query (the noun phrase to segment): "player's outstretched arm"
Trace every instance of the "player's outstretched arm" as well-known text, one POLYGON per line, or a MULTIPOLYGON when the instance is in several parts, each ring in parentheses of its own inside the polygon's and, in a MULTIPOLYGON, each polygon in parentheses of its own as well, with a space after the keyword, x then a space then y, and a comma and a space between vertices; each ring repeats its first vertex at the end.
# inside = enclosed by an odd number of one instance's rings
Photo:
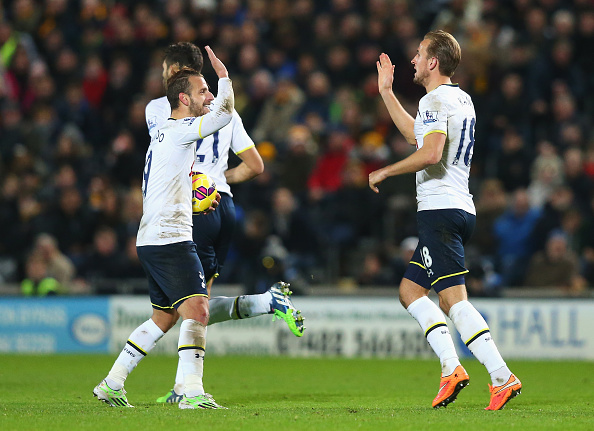
POLYGON ((387 54, 382 53, 376 63, 378 74, 378 88, 383 100, 393 121, 406 140, 413 146, 416 142, 414 132, 414 119, 403 107, 393 92, 393 88, 394 71, 395 67, 387 54))
POLYGON ((203 138, 219 130, 223 127, 230 123, 233 115, 234 105, 234 94, 231 81, 228 76, 227 70, 224 64, 216 56, 210 47, 206 45, 206 50, 212 65, 219 78, 217 96, 211 105, 216 109, 201 117, 198 121, 198 134, 199 138, 203 138))
POLYGON ((386 179, 390 177, 402 174, 417 172, 437 163, 441 160, 446 139, 446 135, 441 133, 433 133, 426 136, 420 149, 404 159, 380 169, 374 171, 369 174, 369 186, 374 192, 379 193, 378 185, 386 179))
POLYGON ((233 184, 247 181, 261 174, 264 170, 264 164, 260 155, 255 147, 252 147, 236 155, 243 161, 239 165, 234 168, 225 171, 225 176, 228 184, 233 184))

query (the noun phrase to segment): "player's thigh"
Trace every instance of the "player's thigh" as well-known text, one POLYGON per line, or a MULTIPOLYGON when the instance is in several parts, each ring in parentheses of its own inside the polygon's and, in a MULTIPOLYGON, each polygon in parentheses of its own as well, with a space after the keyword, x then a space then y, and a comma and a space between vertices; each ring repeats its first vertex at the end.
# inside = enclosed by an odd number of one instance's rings
MULTIPOLYGON (((149 295, 152 306, 154 310, 161 310, 167 312, 174 311, 170 300, 162 289, 157 281, 153 276, 154 270, 154 262, 156 249, 152 249, 157 246, 137 246, 137 253, 140 262, 145 272, 147 278, 149 295)), ((167 327, 167 325, 164 318, 160 323, 167 327)))
POLYGON ((207 297, 206 287, 203 269, 197 254, 195 245, 191 240, 179 243, 157 246, 143 246, 137 248, 139 257, 149 277, 149 292, 153 308, 162 309, 176 309, 185 299, 196 296, 207 297))

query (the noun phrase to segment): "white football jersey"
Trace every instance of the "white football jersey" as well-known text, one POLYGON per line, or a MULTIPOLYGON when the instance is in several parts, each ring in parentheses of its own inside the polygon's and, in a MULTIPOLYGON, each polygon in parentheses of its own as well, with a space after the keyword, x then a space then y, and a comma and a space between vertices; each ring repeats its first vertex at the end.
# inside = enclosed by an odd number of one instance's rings
POLYGON ((230 78, 219 79, 216 109, 201 117, 190 117, 177 120, 169 119, 160 123, 153 128, 151 135, 151 141, 146 155, 142 186, 143 196, 143 213, 137 237, 137 246, 160 245, 192 240, 192 175, 195 156, 196 141, 214 133, 230 122, 233 114, 231 110, 225 109, 224 106, 233 106, 233 93, 230 78))
MULTIPOLYGON (((254 142, 246 132, 239 114, 234 109, 231 123, 209 136, 197 141, 194 170, 208 174, 214 181, 219 192, 223 192, 233 196, 224 174, 228 167, 228 160, 230 148, 236 155, 254 146, 254 142)), ((161 98, 150 101, 145 110, 145 116, 150 135, 157 125, 169 117, 171 109, 166 97, 161 98)), ((216 109, 215 100, 211 104, 211 109, 216 109)))
POLYGON ((472 214, 476 214, 472 196, 469 191, 468 183, 473 152, 476 116, 473 104, 469 95, 454 84, 439 86, 421 98, 414 124, 414 132, 418 149, 422 147, 424 137, 432 133, 442 133, 446 135, 446 140, 441 161, 416 173, 416 182, 418 211, 438 209, 462 209, 472 214))

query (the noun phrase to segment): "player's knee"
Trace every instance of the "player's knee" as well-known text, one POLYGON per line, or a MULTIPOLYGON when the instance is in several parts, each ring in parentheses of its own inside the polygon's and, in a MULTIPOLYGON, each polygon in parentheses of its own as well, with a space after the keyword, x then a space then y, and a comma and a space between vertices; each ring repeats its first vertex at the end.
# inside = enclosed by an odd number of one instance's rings
POLYGON ((183 319, 192 319, 197 321, 207 326, 209 319, 209 314, 208 299, 205 297, 199 297, 192 297, 187 299, 179 306, 178 311, 183 319))

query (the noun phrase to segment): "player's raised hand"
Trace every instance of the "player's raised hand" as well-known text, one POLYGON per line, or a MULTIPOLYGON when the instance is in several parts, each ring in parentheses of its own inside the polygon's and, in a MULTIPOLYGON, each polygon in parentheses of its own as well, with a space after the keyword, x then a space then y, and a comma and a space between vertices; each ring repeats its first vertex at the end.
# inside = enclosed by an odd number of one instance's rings
POLYGON ((394 73, 395 66, 392 64, 388 54, 382 53, 379 58, 379 61, 376 62, 378 73, 378 86, 380 94, 384 91, 390 91, 393 85, 394 73))
POLYGON ((216 73, 219 78, 229 78, 228 72, 225 66, 218 57, 217 57, 209 46, 206 46, 205 48, 212 66, 216 73))

